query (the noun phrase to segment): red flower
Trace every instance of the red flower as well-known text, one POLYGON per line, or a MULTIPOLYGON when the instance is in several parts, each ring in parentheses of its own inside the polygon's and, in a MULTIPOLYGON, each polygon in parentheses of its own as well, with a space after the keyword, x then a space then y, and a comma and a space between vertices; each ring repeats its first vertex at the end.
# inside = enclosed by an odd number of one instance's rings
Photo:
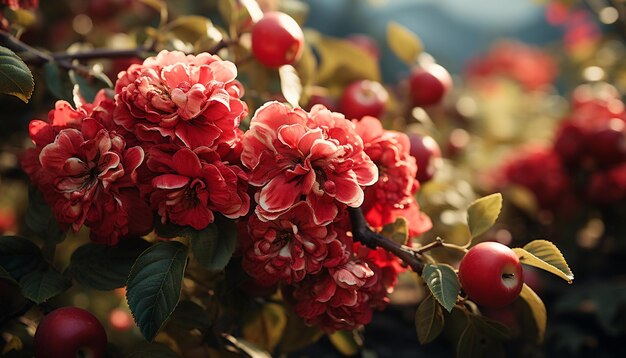
POLYGON ((391 223, 398 217, 403 216, 408 220, 411 236, 417 236, 430 229, 432 224, 429 218, 419 210, 419 206, 414 197, 419 188, 419 182, 415 179, 417 167, 415 158, 409 154, 410 146, 408 135, 399 132, 384 130, 380 120, 367 116, 358 121, 354 121, 357 133, 363 139, 365 152, 378 168, 379 177, 377 182, 365 190, 365 200, 362 206, 363 211, 369 224, 376 227, 381 227, 386 224, 391 223))
POLYGON ((100 91, 93 103, 83 103, 74 110, 66 101, 58 101, 54 110, 50 111, 48 122, 35 120, 30 123, 30 134, 36 147, 27 152, 23 160, 23 167, 30 177, 32 182, 44 195, 51 207, 59 224, 78 230, 85 224, 91 228, 90 237, 93 241, 115 244, 120 238, 132 235, 144 235, 152 229, 152 218, 142 213, 131 220, 127 219, 131 208, 136 209, 149 210, 139 197, 139 193, 136 187, 136 171, 143 161, 144 151, 138 146, 128 147, 124 136, 117 132, 111 118, 114 104, 100 91))
POLYGON ((486 54, 471 61, 468 67, 467 76, 472 80, 494 78, 498 76, 503 76, 508 77, 518 82, 528 90, 538 90, 553 82, 558 72, 558 68, 553 58, 540 50, 521 43, 515 42, 508 41, 498 43, 486 54))
POLYGON ((499 185, 508 184, 514 184, 522 186, 530 190, 534 195, 540 207, 545 209, 554 210, 565 209, 572 204, 573 197, 571 196, 572 185, 568 175, 560 159, 556 153, 549 149, 545 148, 530 148, 517 155, 504 165, 502 169, 503 182, 499 185))
POLYGON ((239 99, 243 93, 240 85, 235 79, 237 72, 235 65, 218 57, 205 53, 195 56, 176 51, 170 52, 164 50, 155 57, 148 58, 140 65, 131 65, 127 71, 120 73, 115 89, 117 105, 114 118, 116 122, 137 136, 142 142, 157 143, 177 143, 193 148, 201 146, 214 147, 221 143, 235 144, 237 136, 236 132, 241 118, 247 115, 247 106, 239 99))
MULTIPOLYGON (((377 284, 379 277, 367 263, 357 260, 352 260, 340 266, 324 270, 318 275, 306 278, 301 282, 295 285, 292 292, 295 312, 302 317, 308 325, 318 325, 327 332, 352 329, 370 322, 372 317, 373 308, 383 306, 376 299, 386 295, 379 292, 381 286, 377 284)), ((373 268, 378 271, 378 267, 373 268)))
POLYGON ((348 260, 351 252, 352 239, 346 236, 345 231, 335 227, 333 223, 323 226, 318 225, 313 222, 313 211, 307 203, 300 202, 274 220, 264 222, 255 215, 251 216, 248 223, 250 242, 244 243, 245 249, 243 265, 244 269, 261 284, 266 286, 271 285, 281 280, 289 284, 300 281, 307 275, 316 274, 324 267, 334 267, 348 260))
POLYGON ((150 148, 147 165, 154 175, 148 190, 149 201, 153 209, 156 210, 164 223, 168 220, 179 225, 188 225, 198 230, 204 229, 214 221, 214 212, 218 212, 229 218, 237 218, 248 213, 250 201, 247 191, 247 177, 241 168, 222 161, 217 152, 206 147, 199 147, 193 150, 188 148, 171 145, 160 145, 150 148))
POLYGON ((258 204, 256 211, 259 217, 264 220, 270 220, 278 217, 304 198, 313 210, 313 221, 319 225, 325 225, 333 221, 339 212, 345 205, 357 207, 362 204, 364 195, 362 187, 373 184, 377 179, 377 170, 371 160, 363 151, 363 142, 356 132, 353 124, 338 113, 331 112, 321 105, 314 107, 309 114, 301 108, 291 109, 286 105, 276 102, 269 102, 258 110, 251 121, 250 130, 244 134, 243 142, 242 163, 251 170, 249 183, 260 188, 255 198, 258 204))
POLYGON ((387 294, 392 292, 398 281, 398 275, 402 272, 406 271, 406 267, 402 266, 402 260, 393 254, 381 248, 373 250, 357 242, 354 245, 354 251, 357 257, 367 263, 375 272, 378 277, 377 284, 379 287, 375 291, 380 295, 373 301, 380 302, 381 308, 389 302, 387 294))

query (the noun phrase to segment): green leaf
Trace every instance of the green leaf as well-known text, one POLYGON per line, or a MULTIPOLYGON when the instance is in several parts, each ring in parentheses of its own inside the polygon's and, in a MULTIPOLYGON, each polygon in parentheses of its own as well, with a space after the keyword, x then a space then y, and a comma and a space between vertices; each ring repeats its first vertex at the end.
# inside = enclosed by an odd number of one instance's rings
POLYGON ((395 55, 408 65, 411 66, 415 64, 419 55, 422 51, 423 45, 418 36, 405 27, 395 22, 389 22, 387 29, 387 41, 390 48, 395 55))
POLYGON ((494 339, 503 341, 511 338, 511 336, 509 328, 501 323, 490 319, 480 315, 472 315, 474 325, 478 331, 487 336, 494 339))
POLYGON ((287 319, 284 307, 278 304, 270 303, 265 305, 251 317, 246 320, 242 329, 243 338, 261 348, 269 352, 273 352, 280 340, 286 327, 287 319))
POLYGON ((543 302, 535 292, 528 286, 524 284, 521 292, 519 297, 525 302, 530 309, 531 313, 536 325, 538 334, 538 342, 542 342, 544 338, 547 320, 547 315, 546 308, 543 302))
POLYGON ((305 32, 306 40, 317 52, 320 58, 319 65, 316 75, 316 84, 321 86, 341 84, 346 85, 357 80, 366 79, 380 82, 381 78, 380 69, 377 62, 373 57, 368 55, 366 51, 348 41, 324 36, 318 33, 311 31, 305 32))
POLYGON ((487 357, 492 358, 507 357, 501 340, 497 339, 482 331, 480 326, 476 324, 479 316, 474 315, 470 315, 467 325, 465 329, 459 338, 456 350, 456 356, 459 358, 482 358, 487 357))
POLYGON ((280 353, 288 354, 299 350, 311 345, 319 340, 324 335, 320 328, 316 326, 309 326, 305 324, 301 317, 300 317, 291 310, 287 310, 287 324, 284 330, 283 336, 279 344, 280 353))
POLYGON ((289 65, 284 65, 279 68, 280 84, 282 93, 288 103, 295 108, 299 106, 299 102, 301 97, 303 88, 298 74, 296 70, 293 66, 289 65))
POLYGON ((231 220, 223 219, 216 219, 216 223, 209 225, 206 229, 199 231, 187 232, 190 239, 193 254, 196 260, 206 268, 210 270, 219 270, 224 269, 230 260, 236 248, 236 228, 234 224, 231 220))
POLYGON ((217 30, 209 19, 205 17, 196 15, 190 15, 188 16, 183 16, 179 17, 165 26, 163 29, 164 32, 174 36, 177 39, 189 43, 194 44, 199 41, 210 37, 215 42, 222 40, 222 34, 217 30))
POLYGON ((353 356, 359 353, 362 348, 362 343, 358 336, 355 335, 355 332, 342 330, 333 333, 328 336, 330 340, 333 345, 342 355, 347 356, 353 356))
POLYGON ((408 221, 403 217, 398 217, 394 222, 383 226, 382 230, 380 234, 385 237, 401 245, 405 245, 408 241, 409 237, 408 225, 408 221))
POLYGON ((58 224, 54 215, 50 207, 44 199, 43 193, 33 187, 29 187, 29 204, 25 216, 26 225, 36 234, 42 238, 48 243, 53 244, 57 244, 63 241, 66 236, 66 232, 62 230, 58 224))
POLYGON ((30 241, 17 236, 2 236, 0 239, 0 265, 15 281, 19 281, 24 276, 30 273, 46 267, 47 265, 43 258, 41 251, 37 245, 30 241))
POLYGON ((184 272, 187 260, 187 248, 184 244, 174 241, 156 243, 143 252, 132 267, 127 284, 127 301, 136 322, 142 334, 148 341, 152 341, 157 333, 174 310, 180 297, 184 272))
POLYGON ((569 267, 564 257, 558 248, 552 243, 546 240, 534 240, 526 245, 522 248, 514 248, 513 250, 517 255, 521 263, 533 266, 544 270, 556 275, 571 284, 574 278, 574 276, 569 267))
POLYGON ((19 281, 23 295, 37 304, 39 304, 65 291, 71 287, 71 281, 55 270, 49 267, 48 269, 35 271, 23 276, 19 281))
POLYGON ((492 227, 498 217, 502 207, 502 196, 499 192, 491 195, 480 198, 474 201, 467 209, 467 219, 471 237, 474 238, 485 232, 492 227))
POLYGON ((433 264, 425 264, 422 276, 433 295, 442 306, 449 312, 451 312, 456 303, 460 288, 458 277, 453 268, 445 264, 431 265, 433 264))
POLYGON ((63 80, 63 76, 56 62, 51 61, 45 63, 43 67, 44 71, 44 79, 47 87, 51 94, 57 98, 55 99, 71 100, 71 89, 66 84, 67 82, 63 80))
POLYGON ((4 279, 10 281, 11 283, 18 284, 18 282, 12 277, 8 271, 1 266, 0 267, 0 279, 4 279))
POLYGON ((78 88, 78 92, 86 102, 93 102, 97 94, 101 89, 112 88, 113 84, 105 74, 101 72, 92 71, 91 75, 90 77, 86 77, 70 69, 69 74, 70 79, 74 85, 78 88))
POLYGON ((420 304, 416 312, 415 323, 418 337, 420 344, 425 344, 431 342, 441 334, 444 326, 444 318, 441 305, 434 299, 433 295, 429 294, 420 304))
POLYGON ((181 329, 185 331, 189 331, 196 329, 205 332, 210 328, 213 322, 204 308, 191 301, 185 300, 179 302, 168 321, 168 326, 176 326, 177 329, 181 329))
POLYGON ((72 255, 70 264, 67 271, 80 285, 99 290, 111 290, 121 287, 125 285, 132 266, 140 254, 151 245, 143 239, 138 238, 136 239, 127 239, 120 241, 118 245, 114 246, 92 243, 85 244, 74 251, 72 255))
POLYGON ((12 95, 27 103, 32 95, 34 88, 34 80, 32 74, 27 66, 20 57, 8 48, 0 46, 0 93, 12 95))

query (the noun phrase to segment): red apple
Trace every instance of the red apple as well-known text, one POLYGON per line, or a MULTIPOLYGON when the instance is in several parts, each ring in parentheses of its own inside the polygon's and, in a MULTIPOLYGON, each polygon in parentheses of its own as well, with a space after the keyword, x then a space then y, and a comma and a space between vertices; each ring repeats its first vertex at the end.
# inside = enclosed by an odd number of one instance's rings
POLYGON ((459 268, 459 278, 462 287, 471 300, 480 305, 488 307, 502 307, 511 303, 519 296, 524 282, 523 277, 523 269, 516 254, 508 247, 496 242, 482 242, 471 248, 461 261, 459 268))
POLYGON ((38 326, 34 337, 35 353, 35 357, 76 357, 80 355, 93 358, 100 358, 105 356, 107 344, 107 335, 102 325, 94 315, 83 309, 75 307, 62 307, 51 312, 42 319, 38 326))
POLYGON ((423 107, 440 103, 452 86, 452 78, 445 68, 435 63, 429 63, 414 67, 409 76, 410 94, 413 105, 423 107))
POLYGON ((409 134, 410 144, 410 154, 415 157, 418 168, 416 178, 420 183, 424 183, 432 179, 435 174, 440 161, 441 161, 441 150, 437 142, 431 136, 422 136, 418 134, 412 133, 409 134))
POLYGON ((302 54, 304 47, 304 35, 298 23, 290 16, 282 12, 272 11, 264 14, 263 18, 256 23, 252 29, 252 53, 259 62, 268 67, 275 68, 292 63, 299 59, 302 54))
POLYGON ((359 80, 349 85, 344 91, 339 101, 339 110, 349 119, 360 119, 365 116, 380 117, 384 110, 388 99, 388 94, 384 87, 378 82, 367 80, 359 80))

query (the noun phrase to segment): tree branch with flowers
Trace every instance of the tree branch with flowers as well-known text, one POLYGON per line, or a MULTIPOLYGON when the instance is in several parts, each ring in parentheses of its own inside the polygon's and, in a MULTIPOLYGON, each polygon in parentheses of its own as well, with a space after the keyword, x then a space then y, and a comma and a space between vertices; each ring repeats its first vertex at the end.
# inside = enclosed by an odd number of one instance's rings
MULTIPOLYGON (((468 243, 461 246, 438 238, 429 244, 418 238, 433 226, 429 218, 420 208, 416 196, 431 168, 418 166, 408 134, 384 128, 379 102, 357 118, 345 117, 344 110, 313 103, 340 73, 351 81, 378 81, 380 76, 375 57, 354 43, 310 33, 305 37, 297 21, 282 12, 263 12, 254 1, 220 1, 220 10, 228 31, 199 16, 182 16, 168 23, 164 1, 143 1, 161 13, 161 26, 144 30, 147 38, 132 49, 94 49, 76 52, 54 52, 36 49, 20 39, 19 24, 4 23, 0 38, 0 72, 15 81, 0 84, 0 90, 28 102, 33 92, 31 68, 43 66, 46 79, 35 78, 35 87, 45 82, 52 95, 63 94, 58 71, 69 71, 74 103, 59 98, 45 119, 33 119, 27 126, 33 145, 24 152, 20 163, 32 186, 26 219, 31 237, 7 236, 0 238, 0 277, 18 286, 25 299, 33 303, 41 322, 31 344, 36 355, 76 348, 70 344, 59 346, 49 331, 67 315, 81 315, 83 321, 93 320, 88 314, 53 310, 44 304, 75 286, 109 291, 125 286, 127 306, 145 340, 154 341, 193 315, 195 319, 182 329, 201 334, 187 349, 205 348, 205 355, 234 352, 255 357, 259 349, 285 354, 329 334, 333 342, 351 340, 349 333, 369 324, 375 311, 384 309, 400 274, 411 268, 429 289, 418 310, 417 331, 422 344, 436 339, 446 324, 455 324, 455 311, 464 314, 467 333, 476 328, 475 341, 464 336, 467 345, 488 337, 490 344, 500 344, 503 328, 481 316, 474 303, 496 305, 513 302, 518 296, 530 306, 540 332, 546 324, 542 301, 522 282, 520 262, 543 268, 571 281, 572 275, 558 249, 545 240, 515 251, 500 246, 517 272, 499 271, 472 262, 466 274, 457 262, 438 261, 432 250, 449 250, 470 257, 472 240, 486 231, 496 220, 503 200, 496 194, 476 201, 468 209, 468 243), (89 242, 74 249, 62 275, 54 248, 87 227, 89 242), (93 61, 142 58, 120 71, 109 89, 93 61), (491 288, 501 300, 487 302, 476 270, 491 270, 497 282, 491 288), (278 317, 272 326, 265 321, 270 314, 278 317), (260 336, 257 325, 271 332, 260 336), (313 49, 323 58, 317 62, 313 49)), ((388 29, 391 49, 413 67, 422 49, 417 37, 396 23, 388 29)), ((386 112, 389 119, 406 114, 424 94, 412 93, 386 112)), ((106 349, 107 336, 96 329, 87 347, 101 356, 106 349)), ((9 2, 10 11, 25 11, 36 3, 9 2)), ((449 76, 440 85, 437 103, 450 87, 449 76)), ((415 80, 411 84, 412 91, 430 91, 415 80)), ((381 85, 362 87, 367 91, 386 91, 381 85)), ((366 100, 386 98, 358 92, 366 100)), ((498 265, 499 251, 488 251, 498 265)), ((146 349, 171 350, 156 345, 146 349)))

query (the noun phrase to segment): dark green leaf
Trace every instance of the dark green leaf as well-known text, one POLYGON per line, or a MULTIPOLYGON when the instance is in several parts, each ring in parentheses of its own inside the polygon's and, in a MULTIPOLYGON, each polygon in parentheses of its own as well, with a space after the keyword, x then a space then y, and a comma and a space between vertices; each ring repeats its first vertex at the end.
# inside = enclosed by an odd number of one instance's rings
MULTIPOLYGON (((71 89, 65 84, 67 83, 64 79, 61 71, 56 63, 51 61, 44 64, 43 68, 44 70, 44 78, 48 89, 57 99, 61 99, 66 100, 71 99, 71 89)), ((68 80, 67 75, 65 79, 68 80)))
POLYGON ((67 271, 80 285, 99 290, 111 290, 121 287, 125 285, 132 266, 139 255, 151 245, 141 238, 123 240, 116 246, 112 246, 93 243, 88 243, 76 249, 72 255, 70 264, 67 271))
POLYGON ((0 268, 0 279, 2 279, 10 281, 11 283, 18 284, 18 282, 11 276, 9 272, 5 270, 1 265, 0 268))
POLYGON ((55 270, 51 268, 43 270, 34 271, 22 277, 19 282, 24 296, 36 303, 39 304, 67 290, 71 285, 71 281, 55 270))
POLYGON ((510 331, 508 327, 498 322, 479 315, 472 315, 474 324, 477 330, 481 333, 491 338, 504 341, 510 339, 510 331))
POLYGON ((533 318, 537 329, 538 334, 537 341, 542 342, 544 338, 547 320, 547 315, 546 308, 543 302, 535 292, 528 286, 524 284, 521 292, 519 297, 525 302, 530 310, 531 314, 533 318))
POLYGON ((58 224, 54 215, 50 207, 45 200, 43 195, 44 194, 32 187, 29 187, 29 204, 25 216, 26 225, 36 234, 50 244, 56 244, 62 242, 66 236, 66 232, 62 230, 58 224))
POLYGON ((429 294, 422 302, 417 309, 416 314, 415 322, 418 338, 421 344, 425 344, 431 342, 439 336, 443 329, 444 325, 444 318, 441 305, 434 299, 433 295, 429 294))
POLYGON ((222 270, 228 263, 236 247, 236 228, 234 224, 231 220, 223 219, 217 219, 215 223, 210 225, 206 229, 199 231, 188 232, 191 243, 192 251, 196 260, 209 270, 222 270))
POLYGON ((456 303, 457 297, 460 291, 460 286, 457 275, 452 267, 444 264, 434 265, 430 264, 426 264, 423 271, 422 277, 432 293, 439 303, 450 312, 456 303))
POLYGON ((459 338, 459 339, 456 351, 456 356, 459 358, 482 358, 486 357, 493 358, 506 357, 506 353, 502 344, 499 340, 491 338, 480 331, 474 324, 471 317, 465 329, 459 338))
POLYGON ((499 215, 502 207, 502 196, 499 192, 491 195, 480 198, 473 202, 467 209, 467 219, 469 228, 472 238, 474 238, 485 232, 493 226, 499 215))
POLYGON ((102 89, 106 88, 110 88, 113 86, 110 80, 104 73, 92 71, 91 76, 88 78, 80 74, 73 70, 70 70, 69 75, 72 82, 75 86, 78 86, 79 93, 85 101, 89 102, 93 102, 98 92, 102 89))
POLYGON ((187 248, 184 244, 174 241, 157 243, 143 252, 139 257, 131 269, 127 284, 127 300, 136 322, 143 335, 148 341, 152 341, 162 326, 174 310, 179 300, 182 286, 182 281, 187 260, 187 248))
POLYGON ((0 239, 0 264, 10 275, 15 281, 19 281, 24 276, 30 273, 46 267, 47 265, 38 246, 30 241, 19 237, 11 236, 2 236, 0 239))
POLYGON ((200 306, 190 301, 184 300, 186 301, 180 301, 168 321, 168 325, 174 325, 178 328, 189 331, 194 329, 198 329, 202 331, 207 331, 213 323, 207 312, 200 306))
POLYGON ((0 46, 0 93, 12 95, 27 103, 32 95, 34 88, 34 80, 32 74, 27 66, 20 57, 8 48, 0 46))

